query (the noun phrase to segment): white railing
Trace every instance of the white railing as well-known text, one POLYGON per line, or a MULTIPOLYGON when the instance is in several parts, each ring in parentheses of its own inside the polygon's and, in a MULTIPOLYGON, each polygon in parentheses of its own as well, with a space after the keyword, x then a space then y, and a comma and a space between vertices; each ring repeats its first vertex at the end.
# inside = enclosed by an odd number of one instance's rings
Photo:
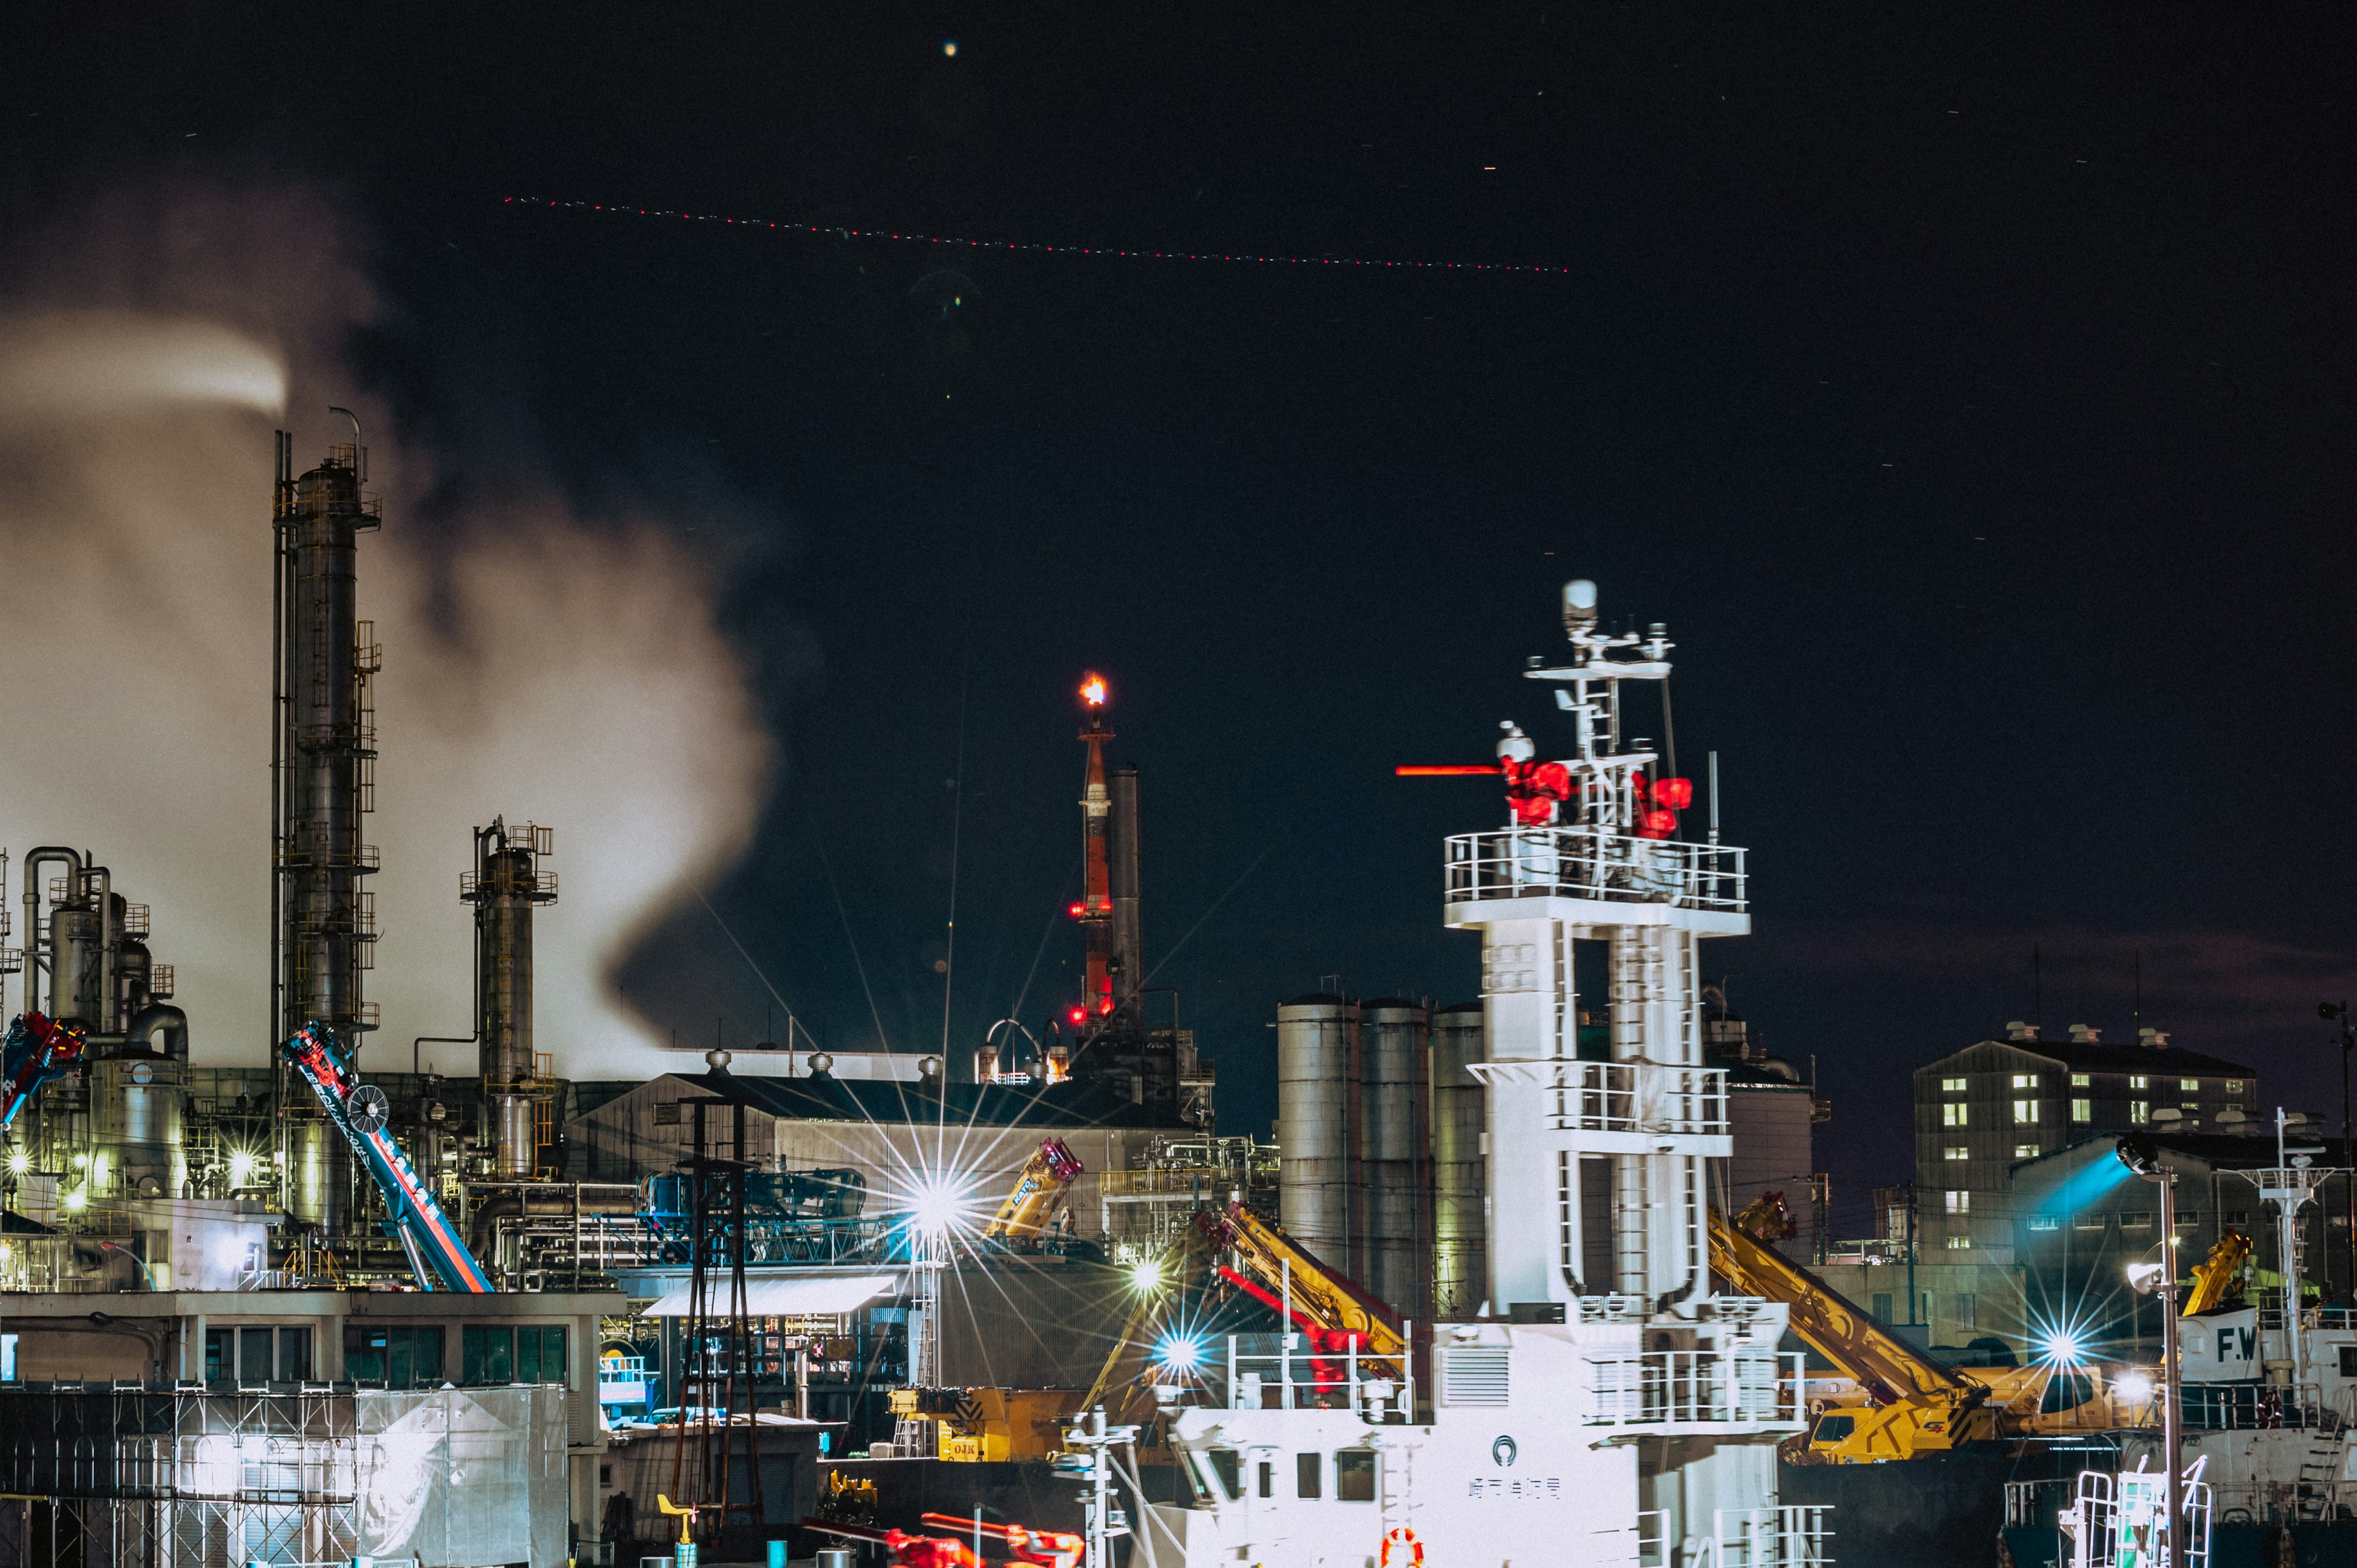
POLYGON ((1523 1058, 1469 1063, 1466 1069, 1487 1086, 1512 1085, 1549 1090, 1554 1131, 1711 1136, 1726 1136, 1729 1132, 1726 1074, 1722 1069, 1559 1058, 1523 1058))
POLYGON ((1736 846, 1673 840, 1651 840, 1580 829, 1516 829, 1453 835, 1447 840, 1446 901, 1455 903, 1480 898, 1549 896, 1627 902, 1669 902, 1684 908, 1742 914, 1749 907, 1745 851, 1736 846))
POLYGON ((1378 1356, 1355 1348, 1333 1354, 1312 1353, 1302 1335, 1284 1335, 1274 1353, 1241 1350, 1237 1336, 1230 1335, 1226 1346, 1227 1407, 1231 1409, 1319 1408, 1353 1411, 1377 1422, 1412 1419, 1416 1403, 1412 1356, 1378 1356))
POLYGON ((1644 1510, 1639 1516, 1636 1563, 1641 1568, 1821 1568, 1834 1561, 1825 1545, 1833 1532, 1826 1522, 1832 1505, 1792 1505, 1770 1508, 1713 1510, 1711 1535, 1699 1539, 1695 1552, 1674 1565, 1664 1510, 1644 1510))
POLYGON ((1720 1350, 1643 1352, 1588 1359, 1590 1400, 1581 1420, 1590 1426, 1708 1428, 1723 1431, 1803 1430, 1807 1426, 1805 1354, 1739 1348, 1720 1350))

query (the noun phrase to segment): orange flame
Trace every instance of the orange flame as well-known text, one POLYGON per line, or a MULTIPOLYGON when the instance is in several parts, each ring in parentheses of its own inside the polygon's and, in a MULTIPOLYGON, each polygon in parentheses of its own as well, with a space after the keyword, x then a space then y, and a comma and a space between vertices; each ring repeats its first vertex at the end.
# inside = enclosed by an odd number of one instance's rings
POLYGON ((1103 705, 1107 698, 1107 685, 1103 677, 1091 671, 1085 677, 1080 690, 1080 694, 1087 704, 1092 707, 1103 705))

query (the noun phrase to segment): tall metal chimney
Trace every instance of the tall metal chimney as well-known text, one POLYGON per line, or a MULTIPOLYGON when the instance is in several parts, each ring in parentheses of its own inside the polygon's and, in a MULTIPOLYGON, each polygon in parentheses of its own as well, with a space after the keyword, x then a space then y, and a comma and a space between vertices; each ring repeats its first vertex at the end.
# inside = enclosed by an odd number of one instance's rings
MULTIPOLYGON (((377 868, 377 851, 362 840, 361 819, 372 809, 374 722, 370 680, 380 667, 371 625, 356 617, 357 535, 380 526, 375 503, 362 498, 366 456, 355 418, 353 441, 331 446, 321 465, 296 478, 292 470, 292 435, 279 431, 274 521, 277 570, 274 593, 273 825, 276 873, 273 884, 274 1036, 284 1040, 314 1018, 330 1026, 350 1046, 376 1026, 375 1010, 363 1000, 363 973, 372 965, 373 899, 361 880, 377 868)), ((349 1219, 351 1176, 350 1151, 321 1115, 315 1098, 279 1069, 277 1106, 287 1170, 289 1212, 296 1219, 340 1232, 349 1219)))
POLYGON ((1114 1000, 1117 1007, 1136 1011, 1145 979, 1142 950, 1138 772, 1135 766, 1117 767, 1110 775, 1109 887, 1112 917, 1110 968, 1114 1000))
POLYGON ((534 1173, 537 1146, 533 1103, 542 1085, 533 1048, 533 907, 556 901, 557 875, 538 864, 553 850, 553 829, 525 824, 511 829, 497 817, 490 828, 475 830, 476 868, 461 877, 461 900, 474 906, 477 929, 476 969, 479 1058, 488 1139, 495 1152, 494 1175, 503 1178, 528 1178, 534 1173))
POLYGON ((1109 817, 1111 809, 1103 749, 1114 734, 1103 722, 1108 690, 1102 677, 1091 672, 1080 690, 1090 720, 1078 737, 1087 746, 1087 765, 1082 805, 1084 822, 1084 898, 1079 913, 1086 938, 1085 992, 1081 1016, 1073 1020, 1082 1034, 1097 1026, 1099 1019, 1112 1011, 1113 906, 1110 886, 1109 817))

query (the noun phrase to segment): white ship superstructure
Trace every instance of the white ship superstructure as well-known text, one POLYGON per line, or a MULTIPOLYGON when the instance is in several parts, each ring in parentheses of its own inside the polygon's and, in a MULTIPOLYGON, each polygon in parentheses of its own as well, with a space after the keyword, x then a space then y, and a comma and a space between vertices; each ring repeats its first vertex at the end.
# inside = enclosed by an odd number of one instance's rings
POLYGON ((1534 739, 1511 723, 1498 748, 1510 822, 1447 841, 1445 923, 1482 933, 1486 1059, 1470 1068, 1487 1087, 1488 1298, 1474 1320, 1433 1326, 1428 1391, 1405 1361, 1314 1364, 1299 1337, 1232 1340, 1205 1357, 1212 1406, 1172 1411, 1174 1438, 1197 1484, 1194 1508, 1155 1508, 1142 1523, 1158 1568, 1243 1562, 1275 1568, 1522 1568, 1564 1563, 1794 1568, 1825 1560, 1826 1510, 1777 1505, 1775 1442, 1805 1427, 1802 1357, 1778 1353, 1784 1307, 1712 1293, 1706 1237, 1706 1161, 1730 1152, 1723 1072, 1701 1065, 1698 948, 1703 940, 1749 931, 1742 851, 1677 832, 1694 791, 1629 735, 1639 686, 1658 701, 1671 645, 1659 625, 1641 637, 1600 630, 1592 583, 1565 588, 1568 661, 1527 669, 1564 714, 1567 754, 1542 762, 1534 739), (1577 953, 1599 943, 1609 981, 1609 1059, 1581 1058, 1577 953))

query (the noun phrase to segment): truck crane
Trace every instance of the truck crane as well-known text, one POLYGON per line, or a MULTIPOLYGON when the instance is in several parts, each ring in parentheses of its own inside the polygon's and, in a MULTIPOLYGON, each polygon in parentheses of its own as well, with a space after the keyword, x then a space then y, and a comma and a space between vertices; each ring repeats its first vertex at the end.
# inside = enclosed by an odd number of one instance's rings
POLYGON ((1811 1273, 1759 1240, 1759 1232, 1776 1218, 1781 1202, 1771 1194, 1730 1219, 1714 1210, 1708 1222, 1712 1268, 1736 1292, 1787 1304, 1791 1330, 1857 1384, 1863 1402, 1838 1402, 1821 1411, 1806 1440, 1792 1439, 1785 1456, 1796 1463, 1861 1464, 1911 1459, 2000 1438, 2081 1434, 2141 1424, 2150 1418, 2152 1377, 2130 1380, 2097 1365, 2073 1365, 2062 1378, 2047 1367, 1955 1369, 1907 1344, 1811 1273))
POLYGON ((1708 1233, 1712 1269, 1737 1293, 1787 1304, 1791 1331, 1861 1386, 1867 1403, 1829 1409, 1817 1416, 1804 1452, 1791 1457, 1819 1464, 1864 1464, 1912 1458, 2000 1436, 2000 1421, 1989 1384, 1964 1374, 1907 1344, 1807 1272, 1753 1238, 1739 1223, 1713 1209, 1709 1216, 1708 1233))
POLYGON ((13 1019, 5 1039, 5 1057, 0 1057, 0 1133, 11 1126, 21 1111, 50 1081, 61 1076, 84 1058, 85 1042, 82 1033, 34 1010, 13 1019))
POLYGON ((1062 1217, 1071 1183, 1084 1172, 1082 1162, 1062 1139, 1051 1137, 1042 1142, 1025 1165, 999 1208, 984 1230, 982 1238, 1013 1247, 1035 1246, 1062 1217))
POLYGON ((383 1197, 393 1228, 422 1288, 472 1294, 489 1294, 494 1288, 449 1218, 387 1132, 390 1107, 382 1090, 357 1081, 353 1059, 327 1025, 314 1019, 280 1047, 290 1067, 310 1086, 326 1112, 362 1160, 383 1197))

